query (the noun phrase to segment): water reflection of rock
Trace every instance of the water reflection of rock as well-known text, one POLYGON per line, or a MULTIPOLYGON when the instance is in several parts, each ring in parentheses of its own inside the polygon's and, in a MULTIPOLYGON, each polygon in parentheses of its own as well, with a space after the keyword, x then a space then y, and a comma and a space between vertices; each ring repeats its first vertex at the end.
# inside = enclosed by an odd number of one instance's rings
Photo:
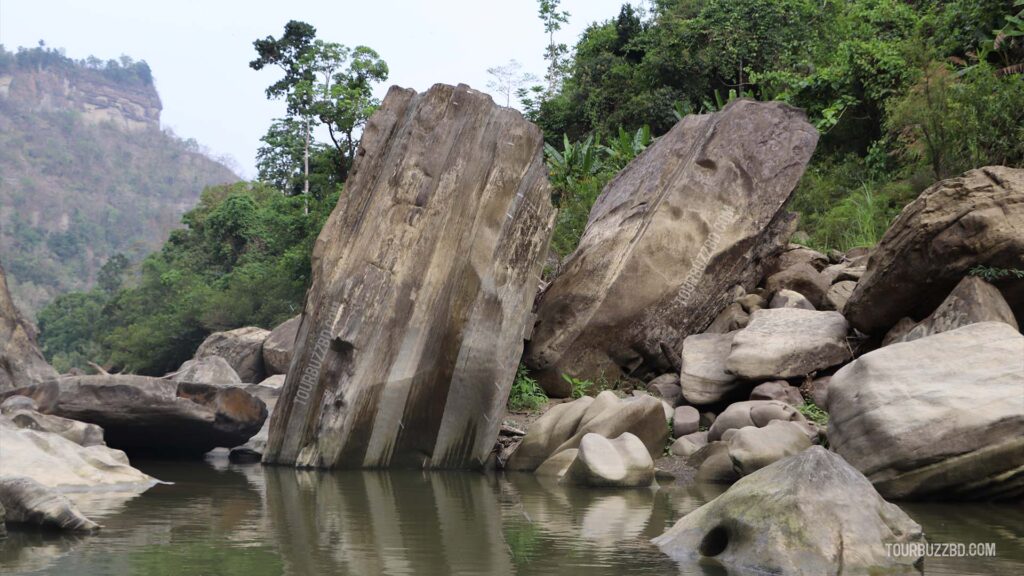
POLYGON ((266 477, 268 513, 287 573, 295 574, 318 573, 351 574, 451 574, 458 573, 509 574, 514 571, 503 540, 500 509, 491 480, 484 476, 464 473, 377 472, 363 471, 341 472, 300 471, 288 468, 267 467, 263 470, 266 477))

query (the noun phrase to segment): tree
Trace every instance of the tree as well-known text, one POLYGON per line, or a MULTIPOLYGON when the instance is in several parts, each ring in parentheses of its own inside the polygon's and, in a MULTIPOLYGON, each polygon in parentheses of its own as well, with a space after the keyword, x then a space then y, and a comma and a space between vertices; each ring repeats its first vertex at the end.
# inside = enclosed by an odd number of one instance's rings
POLYGON ((524 74, 521 69, 521 64, 513 59, 504 65, 490 68, 486 71, 492 77, 487 86, 506 99, 505 107, 511 107, 511 100, 512 96, 518 93, 521 88, 537 79, 531 74, 524 74))
POLYGON ((97 283, 101 290, 106 293, 110 294, 115 292, 122 287, 124 274, 126 273, 130 265, 128 258, 124 254, 118 253, 109 258, 101 268, 98 274, 97 283))
POLYGON ((561 0, 538 0, 539 6, 539 16, 544 25, 544 31, 549 35, 549 42, 545 52, 545 58, 549 64, 545 78, 548 84, 548 94, 554 93, 560 86, 563 74, 563 67, 560 59, 568 53, 568 47, 563 43, 555 43, 554 33, 561 29, 562 25, 567 23, 570 15, 568 11, 559 10, 561 0))

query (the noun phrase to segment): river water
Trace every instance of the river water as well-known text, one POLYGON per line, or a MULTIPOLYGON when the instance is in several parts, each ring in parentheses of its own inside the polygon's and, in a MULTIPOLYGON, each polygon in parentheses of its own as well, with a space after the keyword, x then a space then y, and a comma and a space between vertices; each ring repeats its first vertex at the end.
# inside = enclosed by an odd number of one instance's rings
MULTIPOLYGON (((466 472, 320 472, 227 463, 224 459, 201 462, 134 462, 139 468, 173 485, 160 485, 139 496, 116 499, 76 497, 82 511, 105 527, 97 535, 74 537, 35 531, 11 531, 7 540, 0 542, 0 573, 72 576, 149 575, 405 575, 432 576, 492 574, 550 575, 723 574, 710 568, 680 568, 648 542, 680 517, 721 492, 724 488, 704 485, 621 491, 579 489, 539 483, 531 474, 489 475, 466 472)), ((984 558, 927 558, 924 565, 925 575, 1024 575, 1024 504, 909 504, 903 508, 923 526, 931 542, 993 542, 997 556, 984 558)))

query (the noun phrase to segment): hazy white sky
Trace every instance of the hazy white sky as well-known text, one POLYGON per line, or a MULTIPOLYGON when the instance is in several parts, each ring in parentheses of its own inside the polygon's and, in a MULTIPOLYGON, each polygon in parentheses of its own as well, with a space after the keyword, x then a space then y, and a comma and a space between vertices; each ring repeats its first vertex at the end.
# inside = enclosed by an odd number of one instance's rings
MULTIPOLYGON (((193 0, 155 1, 99 0, 0 0, 0 41, 9 51, 18 46, 35 46, 41 38, 51 47, 63 47, 70 58, 83 58, 91 54, 105 60, 125 54, 150 63, 163 104, 163 124, 183 137, 193 137, 215 154, 233 157, 246 178, 255 176, 255 151, 272 118, 282 114, 283 103, 266 101, 263 90, 279 76, 278 70, 253 71, 247 67, 255 53, 251 41, 269 35, 280 36, 287 21, 293 19, 309 22, 317 28, 319 38, 352 46, 363 44, 375 48, 390 65, 390 80, 378 90, 381 97, 392 83, 422 91, 437 82, 464 83, 487 92, 487 68, 517 59, 526 71, 542 77, 544 70, 543 52, 547 39, 537 15, 537 0, 372 0, 368 1, 254 0, 243 1, 193 0)), ((570 24, 560 32, 559 40, 571 46, 589 23, 614 18, 624 0, 563 0, 562 7, 571 12, 570 24)))

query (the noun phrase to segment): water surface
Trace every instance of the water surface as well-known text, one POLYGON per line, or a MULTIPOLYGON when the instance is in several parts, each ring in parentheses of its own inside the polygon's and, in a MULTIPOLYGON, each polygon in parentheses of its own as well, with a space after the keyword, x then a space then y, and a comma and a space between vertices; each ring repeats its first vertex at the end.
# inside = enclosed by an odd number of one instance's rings
MULTIPOLYGON (((118 499, 77 497, 82 511, 105 527, 98 535, 75 537, 32 531, 12 531, 0 548, 2 573, 91 576, 120 574, 163 575, 198 574, 239 576, 329 574, 362 576, 376 574, 429 576, 483 574, 560 575, 713 574, 721 571, 689 568, 683 571, 648 542, 681 516, 722 492, 717 486, 665 487, 659 490, 586 490, 542 483, 529 474, 488 475, 466 472, 320 472, 215 462, 137 462, 144 471, 175 484, 158 486, 140 496, 118 499)), ((996 542, 997 557, 981 559, 929 558, 925 563, 925 574, 1024 575, 1024 508, 1020 505, 953 505, 911 504, 903 507, 924 527, 931 541, 996 542)))

